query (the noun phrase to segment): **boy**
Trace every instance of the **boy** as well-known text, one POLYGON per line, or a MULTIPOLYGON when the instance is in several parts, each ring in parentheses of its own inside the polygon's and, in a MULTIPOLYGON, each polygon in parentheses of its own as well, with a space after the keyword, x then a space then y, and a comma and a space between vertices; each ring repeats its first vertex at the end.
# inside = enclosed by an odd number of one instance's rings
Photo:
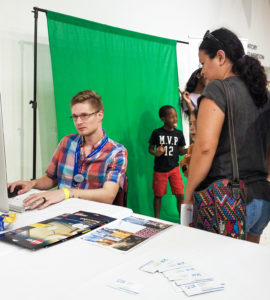
POLYGON ((185 140, 182 131, 176 129, 178 119, 176 111, 173 106, 168 105, 160 107, 159 114, 160 118, 164 124, 164 126, 153 131, 149 143, 149 153, 155 156, 155 160, 153 180, 154 200, 154 209, 155 217, 159 219, 159 215, 161 206, 161 197, 166 194, 167 184, 169 178, 172 192, 177 198, 177 207, 180 215, 181 208, 181 204, 184 194, 184 185, 181 176, 179 166, 179 155, 183 155, 187 153, 187 150, 182 148, 185 146, 185 140))

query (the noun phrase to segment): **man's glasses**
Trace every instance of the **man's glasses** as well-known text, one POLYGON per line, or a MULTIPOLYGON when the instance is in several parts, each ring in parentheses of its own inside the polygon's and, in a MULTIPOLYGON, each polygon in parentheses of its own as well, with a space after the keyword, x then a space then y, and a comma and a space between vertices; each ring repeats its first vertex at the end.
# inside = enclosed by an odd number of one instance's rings
POLYGON ((70 119, 73 119, 73 121, 77 121, 79 117, 82 121, 84 121, 90 118, 90 116, 91 116, 98 113, 99 111, 98 109, 98 111, 91 113, 84 113, 78 116, 74 115, 70 116, 70 119))
POLYGON ((219 46, 222 50, 222 45, 220 41, 212 34, 211 34, 209 30, 207 30, 203 38, 203 40, 208 39, 215 41, 219 46))

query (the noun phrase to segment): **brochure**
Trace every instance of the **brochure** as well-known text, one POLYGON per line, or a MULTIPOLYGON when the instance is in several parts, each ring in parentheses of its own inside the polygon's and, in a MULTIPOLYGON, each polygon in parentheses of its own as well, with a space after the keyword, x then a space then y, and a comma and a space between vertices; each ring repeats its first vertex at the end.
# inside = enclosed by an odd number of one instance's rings
POLYGON ((83 236, 82 239, 88 242, 110 248, 116 249, 122 251, 127 251, 131 249, 155 235, 172 226, 172 225, 157 221, 151 221, 153 220, 139 218, 132 215, 122 219, 105 226, 99 229, 94 232, 89 233, 83 236))
POLYGON ((0 241, 2 241, 18 245, 32 250, 36 250, 41 248, 50 246, 78 236, 104 225, 115 220, 115 218, 113 218, 99 214, 83 211, 79 211, 72 214, 63 214, 59 216, 33 224, 5 233, 0 235, 0 241))

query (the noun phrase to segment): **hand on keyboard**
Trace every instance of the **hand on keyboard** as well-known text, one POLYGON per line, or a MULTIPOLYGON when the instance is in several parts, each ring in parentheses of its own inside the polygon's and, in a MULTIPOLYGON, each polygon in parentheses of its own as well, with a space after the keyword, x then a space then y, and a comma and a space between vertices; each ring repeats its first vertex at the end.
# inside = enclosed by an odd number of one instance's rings
POLYGON ((38 209, 42 209, 48 207, 49 205, 57 203, 65 199, 65 194, 62 189, 58 189, 56 190, 43 192, 36 194, 31 195, 24 200, 23 202, 25 207, 26 207, 31 210, 36 208, 38 209))

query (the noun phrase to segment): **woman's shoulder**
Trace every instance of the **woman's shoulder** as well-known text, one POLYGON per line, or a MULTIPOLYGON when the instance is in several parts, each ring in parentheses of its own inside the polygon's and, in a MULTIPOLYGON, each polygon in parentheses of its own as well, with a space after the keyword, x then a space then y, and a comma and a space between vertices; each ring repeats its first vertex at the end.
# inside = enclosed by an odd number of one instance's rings
POLYGON ((225 112, 226 106, 226 101, 224 88, 221 80, 214 80, 210 82, 209 82, 205 88, 204 89, 201 96, 198 100, 198 104, 200 104, 202 99, 205 98, 211 99, 212 100, 221 108, 223 112, 225 112))

